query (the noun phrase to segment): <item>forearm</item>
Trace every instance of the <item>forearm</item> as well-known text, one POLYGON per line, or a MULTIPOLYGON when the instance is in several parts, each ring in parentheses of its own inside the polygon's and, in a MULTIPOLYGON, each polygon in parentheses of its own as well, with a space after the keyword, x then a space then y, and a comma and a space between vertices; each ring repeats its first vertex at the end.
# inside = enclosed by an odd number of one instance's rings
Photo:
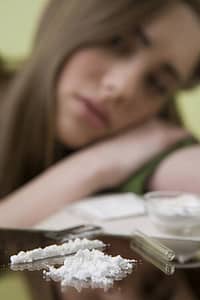
POLYGON ((159 166, 156 170, 149 183, 149 189, 154 190, 178 190, 187 192, 200 193, 200 145, 195 145, 184 149, 179 150, 167 157, 159 166))
POLYGON ((26 227, 31 226, 45 218, 68 203, 86 196, 96 190, 96 180, 93 180, 97 177, 96 167, 91 165, 88 168, 88 161, 84 155, 75 155, 74 157, 64 160, 50 168, 42 174, 5 198, 0 201, 0 227, 26 227))
POLYGON ((142 164, 163 151, 168 149, 174 145, 178 142, 188 137, 188 134, 183 128, 177 127, 162 121, 155 120, 154 125, 153 123, 145 129, 137 133, 135 137, 135 147, 131 151, 137 151, 135 156, 136 160, 136 168, 141 166, 142 164), (138 162, 138 167, 137 165, 138 162))
MULTIPOLYGON (((142 166, 156 156, 166 150, 170 148, 178 142, 184 139, 188 136, 188 133, 184 130, 182 128, 174 127, 162 121, 155 120, 155 122, 151 122, 146 125, 139 128, 135 131, 133 135, 127 137, 132 141, 126 144, 125 149, 121 150, 119 160, 119 165, 116 173, 125 172, 128 174, 126 175, 122 176, 125 180, 142 166), (120 168, 120 163, 121 165, 121 171, 120 168)), ((116 149, 121 149, 120 145, 127 136, 123 136, 119 143, 115 145, 116 149)), ((113 151, 112 157, 113 161, 116 152, 113 151)), ((115 172, 112 172, 114 177, 115 172)), ((117 185, 121 182, 116 182, 117 185)))
POLYGON ((181 131, 173 132, 167 127, 163 126, 159 123, 152 122, 146 126, 130 131, 121 136, 99 143, 77 153, 55 165, 33 180, 18 190, 11 194, 0 202, 0 226, 18 226, 23 227, 32 225, 54 213, 65 205, 73 201, 79 200, 102 189, 116 186, 122 182, 133 172, 146 161, 173 143, 184 134, 181 131))

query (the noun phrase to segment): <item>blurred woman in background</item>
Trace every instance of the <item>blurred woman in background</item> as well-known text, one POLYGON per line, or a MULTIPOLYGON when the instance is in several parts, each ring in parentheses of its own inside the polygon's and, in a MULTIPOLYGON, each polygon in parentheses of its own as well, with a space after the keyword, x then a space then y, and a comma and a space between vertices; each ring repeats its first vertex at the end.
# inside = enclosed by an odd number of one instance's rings
MULTIPOLYGON (((48 216, 68 203, 82 198, 102 190, 118 186, 146 162, 178 141, 189 136, 178 125, 174 125, 160 116, 167 106, 172 107, 171 98, 175 92, 198 81, 198 70, 200 54, 200 3, 195 0, 162 1, 120 0, 113 1, 95 0, 73 0, 63 1, 51 0, 45 12, 38 30, 30 59, 11 79, 2 97, 0 141, 0 192, 2 200, 0 204, 0 226, 29 226, 48 216)), ((151 188, 162 188, 163 181, 168 182, 165 172, 165 167, 169 178, 173 173, 174 164, 169 168, 169 155, 166 164, 164 159, 161 169, 156 169, 149 183, 151 188)))

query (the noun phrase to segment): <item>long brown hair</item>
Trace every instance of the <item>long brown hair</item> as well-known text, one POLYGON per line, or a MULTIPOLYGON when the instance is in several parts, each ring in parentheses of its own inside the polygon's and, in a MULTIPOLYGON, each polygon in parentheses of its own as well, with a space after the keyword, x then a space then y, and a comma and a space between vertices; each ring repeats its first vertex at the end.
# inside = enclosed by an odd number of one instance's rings
MULTIPOLYGON (((55 129, 55 113, 56 109, 55 94, 56 78, 65 60, 69 58, 77 49, 91 45, 97 44, 105 44, 116 35, 130 29, 135 21, 135 25, 159 12, 163 7, 175 1, 157 0, 115 0, 111 1, 105 0, 51 0, 44 13, 36 35, 33 50, 30 58, 24 67, 18 73, 12 84, 7 92, 1 107, 0 158, 0 193, 1 197, 9 193, 50 166, 54 161, 55 129)), ((184 0, 195 6, 195 9, 200 8, 199 0, 184 0)))

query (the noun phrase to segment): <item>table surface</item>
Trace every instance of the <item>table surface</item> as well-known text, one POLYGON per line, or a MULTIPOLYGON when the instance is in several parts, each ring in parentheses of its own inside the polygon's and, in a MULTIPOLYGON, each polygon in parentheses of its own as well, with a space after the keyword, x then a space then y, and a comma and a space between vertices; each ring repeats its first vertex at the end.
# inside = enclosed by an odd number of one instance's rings
POLYGON ((199 268, 176 269, 173 275, 167 275, 156 266, 149 261, 148 257, 143 256, 143 254, 130 248, 130 238, 119 236, 113 236, 109 234, 102 234, 95 236, 111 246, 105 251, 112 255, 116 255, 120 254, 122 257, 137 259, 139 262, 133 272, 124 279, 116 283, 112 288, 105 292, 103 289, 99 289, 83 288, 80 293, 72 287, 62 290, 59 282, 47 281, 43 278, 42 270, 12 270, 8 264, 10 255, 14 254, 23 249, 25 250, 37 247, 43 247, 53 243, 52 238, 48 231, 28 230, 10 230, 2 229, 0 232, 0 270, 1 274, 0 281, 0 299, 30 300, 41 299, 49 300, 78 299, 85 300, 94 299, 101 300, 99 299, 148 300, 193 300, 200 299, 200 291, 199 278, 200 272, 199 268))

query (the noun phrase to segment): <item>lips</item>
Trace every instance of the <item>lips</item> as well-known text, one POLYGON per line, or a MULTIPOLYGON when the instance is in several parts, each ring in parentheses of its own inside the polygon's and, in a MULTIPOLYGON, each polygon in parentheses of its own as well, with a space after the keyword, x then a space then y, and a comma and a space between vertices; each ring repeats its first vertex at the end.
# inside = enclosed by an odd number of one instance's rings
POLYGON ((98 104, 93 101, 95 100, 86 97, 80 96, 78 96, 77 99, 83 104, 84 108, 83 112, 83 116, 93 127, 101 129, 104 128, 108 128, 109 126, 109 119, 106 113, 98 104))

